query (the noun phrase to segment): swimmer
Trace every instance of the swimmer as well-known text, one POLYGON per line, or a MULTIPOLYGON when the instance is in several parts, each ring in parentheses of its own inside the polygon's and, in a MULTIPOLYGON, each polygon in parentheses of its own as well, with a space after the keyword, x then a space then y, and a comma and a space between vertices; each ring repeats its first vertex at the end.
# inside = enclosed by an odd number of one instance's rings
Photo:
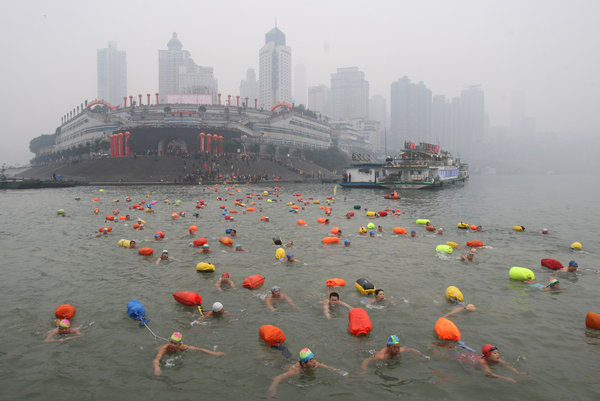
POLYGON ((194 212, 192 216, 196 218, 199 218, 199 213, 195 212, 194 212))
POLYGON ((292 248, 294 246, 294 242, 292 241, 290 241, 286 243, 285 246, 287 248, 292 248))
POLYGON ((411 237, 416 237, 416 231, 414 230, 412 230, 410 234, 411 237))
POLYGON ((277 376, 273 379, 269 389, 269 397, 272 398, 276 397, 278 384, 283 380, 298 374, 316 370, 319 367, 325 368, 330 370, 342 372, 342 373, 347 374, 343 370, 337 369, 316 361, 315 356, 309 348, 305 348, 300 351, 299 355, 300 357, 298 362, 288 367, 288 371, 277 376))
POLYGON ((474 254, 470 252, 469 251, 466 255, 462 255, 461 257, 461 261, 468 262, 472 262, 474 259, 474 254))
POLYGON ((329 219, 326 219, 324 224, 329 224, 330 223, 329 219))
POLYGON ((182 211, 178 214, 182 217, 185 217, 185 213, 186 212, 182 211))
POLYGON ((108 228, 106 227, 104 227, 102 233, 103 235, 107 235, 109 232, 108 228))
POLYGON ((248 250, 243 249, 243 248, 242 244, 236 244, 235 247, 235 251, 238 252, 245 252, 248 250))
POLYGON ((352 216, 349 211, 348 213, 345 214, 347 215, 345 215, 347 219, 351 219, 352 217, 352 216))
POLYGON ((375 237, 375 233, 372 231, 370 231, 369 234, 370 237, 375 237))
POLYGON ((221 287, 223 285, 227 285, 231 287, 232 288, 236 288, 235 284, 230 278, 230 277, 229 273, 225 272, 224 272, 216 283, 216 287, 219 291, 223 291, 221 287))
POLYGON ((478 224, 476 232, 477 231, 482 231, 482 227, 483 226, 479 225, 478 224))
MULTIPOLYGON (((212 307, 212 310, 208 312, 203 314, 199 319, 195 320, 195 322, 199 323, 203 322, 206 318, 211 317, 220 317, 225 315, 225 314, 229 315, 230 313, 224 309, 224 306, 219 302, 215 302, 212 307)), ((193 321, 192 324, 194 323, 193 321)))
POLYGON ((472 304, 469 304, 465 306, 460 305, 453 308, 450 312, 443 316, 444 318, 448 318, 448 317, 464 311, 467 311, 472 312, 477 311, 476 307, 472 304))
POLYGON ((160 257, 156 259, 156 265, 157 265, 162 261, 171 261, 171 260, 179 262, 180 260, 173 258, 169 258, 168 250, 163 250, 161 253, 160 257))
POLYGON ((324 300, 323 299, 323 303, 324 313, 328 320, 329 319, 331 318, 330 313, 330 307, 338 305, 342 305, 346 307, 351 310, 352 308, 351 306, 344 302, 339 299, 339 294, 335 292, 331 292, 333 293, 330 293, 328 299, 324 300))
POLYGON ((267 306, 273 313, 276 309, 272 306, 274 301, 280 302, 285 301, 292 305, 297 311, 298 308, 293 302, 290 297, 285 294, 281 293, 280 287, 276 286, 271 288, 271 294, 265 298, 265 302, 267 306))
POLYGON ((69 340, 75 338, 83 336, 83 335, 78 329, 74 328, 70 328, 70 321, 67 319, 63 319, 58 323, 58 327, 49 332, 48 336, 44 340, 45 343, 52 342, 61 342, 69 340), (65 337, 61 338, 53 338, 57 336, 57 335, 62 336, 69 334, 74 334, 74 336, 65 337))
POLYGON ((132 240, 131 239, 129 248, 131 249, 135 249, 136 247, 136 241, 134 240, 132 240))
POLYGON ((350 247, 351 243, 349 239, 345 239, 344 242, 344 246, 346 247, 350 247))
POLYGON ((290 253, 286 254, 286 260, 288 263, 292 263, 301 262, 300 260, 295 259, 294 255, 290 253))
POLYGON ((526 375, 526 372, 520 372, 500 358, 500 355, 497 347, 490 344, 484 344, 481 349, 482 355, 479 360, 479 365, 484 371, 486 375, 497 378, 500 378, 512 383, 516 383, 514 379, 496 374, 492 372, 489 365, 498 363, 506 368, 512 372, 521 375, 526 375))
POLYGON ((436 233, 438 235, 443 235, 443 228, 439 228, 436 233))
POLYGON ((366 372, 368 366, 371 361, 376 360, 386 360, 393 359, 397 357, 399 358, 402 352, 412 352, 418 355, 421 355, 428 359, 430 358, 419 351, 415 349, 401 346, 397 335, 391 335, 387 341, 387 345, 372 356, 366 359, 362 363, 362 368, 363 372, 366 372))
POLYGON ((182 342, 182 334, 178 332, 174 332, 171 336, 168 343, 160 347, 153 361, 154 372, 156 376, 160 376, 162 372, 159 365, 161 359, 165 354, 170 353, 176 353, 188 350, 199 351, 215 356, 226 355, 222 352, 214 352, 203 348, 199 348, 194 346, 188 345, 184 345, 182 342))
POLYGON ((201 247, 203 248, 199 251, 195 252, 197 254, 207 254, 213 252, 210 250, 210 246, 207 244, 205 244, 201 247))
POLYGON ((129 221, 131 220, 130 215, 126 215, 126 220, 129 221))
POLYGON ((576 261, 572 260, 568 263, 570 264, 566 267, 561 268, 563 269, 558 270, 558 272, 573 272, 577 271, 578 267, 578 265, 576 261))
POLYGON ((543 228, 541 232, 541 234, 544 234, 545 235, 549 233, 549 230, 547 228, 543 228))
POLYGON ((385 298, 385 294, 383 289, 376 289, 374 293, 375 297, 369 301, 370 302, 366 305, 370 305, 376 302, 381 302, 389 300, 390 299, 385 298))
POLYGON ((545 291, 553 290, 554 291, 560 291, 559 281, 555 278, 551 277, 549 279, 549 284, 545 286, 536 280, 530 281, 524 281, 525 284, 527 284, 532 287, 545 291))
MULTIPOLYGON (((153 241, 159 241, 163 238, 161 238, 160 234, 156 233, 155 233, 153 241)), ((140 226, 141 228, 141 225, 140 226)))
POLYGON ((380 225, 378 225, 377 230, 378 232, 382 232, 384 231, 382 226, 380 225))

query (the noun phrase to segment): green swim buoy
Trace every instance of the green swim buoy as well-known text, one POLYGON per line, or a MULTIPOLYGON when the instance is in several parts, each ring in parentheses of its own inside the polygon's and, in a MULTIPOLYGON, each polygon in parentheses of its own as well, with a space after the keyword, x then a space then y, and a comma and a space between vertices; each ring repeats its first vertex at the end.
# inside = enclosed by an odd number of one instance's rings
POLYGON ((361 205, 354 205, 354 207, 353 208, 357 210, 361 209, 361 205))

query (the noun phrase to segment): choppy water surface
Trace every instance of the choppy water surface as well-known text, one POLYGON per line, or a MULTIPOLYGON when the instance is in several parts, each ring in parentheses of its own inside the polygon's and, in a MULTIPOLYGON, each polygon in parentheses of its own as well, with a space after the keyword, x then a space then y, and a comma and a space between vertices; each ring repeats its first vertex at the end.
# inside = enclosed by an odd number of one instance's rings
MULTIPOLYGON (((329 226, 316 224, 323 211, 314 204, 294 215, 285 204, 297 193, 323 201, 332 194, 332 185, 283 184, 277 202, 257 201, 257 212, 243 215, 222 186, 218 193, 204 187, 109 187, 102 193, 92 186, 60 190, 0 191, 0 242, 2 246, 2 279, 0 283, 2 360, 0 382, 2 399, 48 400, 53 399, 259 399, 265 396, 272 377, 283 372, 283 357, 260 341, 257 334, 262 323, 282 327, 293 355, 308 345, 320 361, 350 373, 346 376, 322 370, 280 383, 279 399, 387 399, 404 396, 409 399, 600 399, 600 333, 585 329, 584 321, 587 311, 600 312, 597 219, 600 180, 588 176, 474 177, 464 187, 435 191, 404 191, 402 201, 385 201, 380 191, 339 189, 329 226), (432 329, 437 318, 451 310, 443 295, 448 285, 456 285, 480 311, 451 317, 460 329, 465 343, 478 350, 484 343, 496 344, 505 360, 530 376, 520 377, 498 366, 493 371, 517 379, 516 385, 490 378, 443 355, 432 329), (366 307, 366 300, 353 287, 354 280, 365 276, 394 300, 383 308, 367 308, 374 327, 369 337, 355 338, 347 332, 347 310, 333 311, 331 321, 324 317, 320 301, 326 294, 325 279, 342 276, 348 284, 341 292, 343 300, 356 307, 366 307), (155 378, 151 363, 161 342, 126 316, 126 303, 135 297, 145 305, 152 330, 164 337, 181 330, 185 343, 228 353, 220 358, 189 351, 182 356, 163 358, 163 375, 155 378), (557 273, 562 290, 559 294, 536 290, 507 279, 510 266, 531 267, 540 281, 546 282, 552 273, 539 267, 541 257, 578 261, 579 273, 557 273), (171 295, 181 289, 200 293, 208 310, 214 301, 221 301, 232 315, 205 325, 189 326, 198 313, 175 302, 171 295), (78 307, 72 327, 81 327, 84 337, 61 343, 41 343, 52 326, 55 306, 67 302, 78 307), (372 364, 366 374, 360 373, 360 362, 385 344, 388 335, 398 334, 403 344, 431 356, 431 360, 404 353, 401 362, 372 364), (362 210, 350 221, 343 217, 356 203, 373 210, 401 208, 406 214, 373 220, 385 229, 382 238, 359 237, 357 229, 370 221, 362 210), (137 239, 138 245, 169 250, 169 255, 181 261, 158 266, 141 258, 136 251, 117 247, 119 238, 137 239), (214 285, 219 275, 226 270, 238 285, 246 276, 259 273, 267 278, 260 290, 236 289, 219 293, 214 285), (133 231, 132 222, 114 223, 111 235, 97 237, 106 215, 116 208, 147 221, 146 231, 133 231), (300 308, 299 312, 285 305, 272 314, 261 300, 272 285, 279 285, 300 308), (273 236, 294 241, 297 265, 275 264, 273 236), (195 254, 186 231, 191 223, 199 226, 198 236, 207 236, 214 252, 208 256, 195 254), (490 245, 469 265, 458 260, 467 240, 478 239, 490 245), (352 242, 352 247, 323 247, 319 240, 337 225, 352 242), (217 243, 227 227, 235 227, 247 252, 233 252, 217 243), (154 215, 127 210, 126 195, 138 200, 158 200, 154 215), (462 245, 451 258, 440 259, 435 253, 435 246, 450 240, 462 245), (414 219, 427 218, 446 231, 443 237, 428 234, 414 219), (484 225, 482 233, 468 233, 455 228, 458 221, 484 225), (214 263, 218 272, 202 276, 194 270, 199 261, 214 263), (391 235, 394 225, 417 230, 418 238, 391 235), (239 210, 233 223, 224 221, 219 205, 239 210), (198 198, 208 203, 199 220, 192 217, 198 198), (150 241, 155 230, 165 230, 168 239, 158 244, 150 241), (573 253, 568 246, 575 241, 583 242, 584 253, 573 253), (187 218, 170 220, 171 212, 186 211, 187 218), (182 207, 164 204, 163 199, 182 200, 182 207), (512 232, 512 225, 525 225, 524 233, 512 232), (56 210, 64 207, 69 217, 56 217, 56 210), (298 227, 296 219, 306 219, 309 227, 298 227), (538 234, 543 226, 551 229, 548 236, 538 234), (270 223, 260 222, 260 215, 269 215, 270 223), (101 215, 92 215, 93 207, 100 207, 101 215)), ((243 195, 263 191, 264 187, 240 187, 243 195)))

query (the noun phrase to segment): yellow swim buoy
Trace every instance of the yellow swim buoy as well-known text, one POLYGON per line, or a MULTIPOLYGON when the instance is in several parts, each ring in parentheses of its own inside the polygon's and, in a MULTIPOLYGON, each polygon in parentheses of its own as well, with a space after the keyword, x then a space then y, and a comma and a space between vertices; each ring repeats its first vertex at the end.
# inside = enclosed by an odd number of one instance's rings
POLYGON ((525 227, 524 226, 520 226, 517 225, 513 226, 513 230, 515 231, 522 232, 520 231, 525 231, 525 227))
POLYGON ((199 272, 214 272, 215 270, 215 266, 211 264, 205 262, 201 262, 196 265, 196 270, 199 272))
POLYGON ((467 229, 469 228, 469 224, 463 222, 459 222, 457 225, 457 228, 462 229, 467 229))
POLYGON ((453 286, 449 286, 446 290, 445 297, 446 295, 446 300, 451 303, 462 302, 464 297, 462 293, 457 287, 453 286))
POLYGON ((572 243, 570 247, 573 249, 580 250, 582 250, 582 244, 579 242, 576 242, 572 243))
POLYGON ((459 247, 459 246, 456 242, 448 241, 447 240, 446 245, 450 246, 454 249, 458 249, 459 247))

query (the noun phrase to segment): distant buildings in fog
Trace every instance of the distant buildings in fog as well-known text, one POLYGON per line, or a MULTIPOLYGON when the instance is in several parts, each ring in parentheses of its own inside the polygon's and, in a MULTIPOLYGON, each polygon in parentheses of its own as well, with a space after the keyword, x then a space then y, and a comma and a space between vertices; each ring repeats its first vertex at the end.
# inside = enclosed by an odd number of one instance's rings
POLYGON ((301 104, 307 106, 307 78, 306 67, 302 64, 297 64, 294 69, 294 87, 293 100, 296 105, 300 105, 301 104))
POLYGON ((369 87, 369 82, 365 80, 364 73, 356 67, 347 67, 345 68, 338 68, 336 72, 331 74, 331 92, 332 118, 335 120, 368 119, 369 87))
POLYGON ((115 106, 121 104, 123 97, 127 96, 127 79, 126 52, 118 50, 116 42, 109 42, 107 48, 97 49, 97 95, 98 99, 104 100, 115 106))
POLYGON ((218 84, 216 79, 214 79, 213 68, 200 66, 195 64, 188 51, 182 49, 183 47, 175 32, 170 40, 167 45, 167 50, 159 50, 159 96, 161 104, 167 101, 167 95, 184 94, 209 94, 215 103, 218 90, 218 84))
POLYGON ((245 100, 247 97, 250 104, 246 106, 254 105, 254 99, 258 99, 258 82, 256 78, 256 74, 254 69, 251 68, 247 70, 246 79, 241 81, 240 86, 240 97, 245 100))

